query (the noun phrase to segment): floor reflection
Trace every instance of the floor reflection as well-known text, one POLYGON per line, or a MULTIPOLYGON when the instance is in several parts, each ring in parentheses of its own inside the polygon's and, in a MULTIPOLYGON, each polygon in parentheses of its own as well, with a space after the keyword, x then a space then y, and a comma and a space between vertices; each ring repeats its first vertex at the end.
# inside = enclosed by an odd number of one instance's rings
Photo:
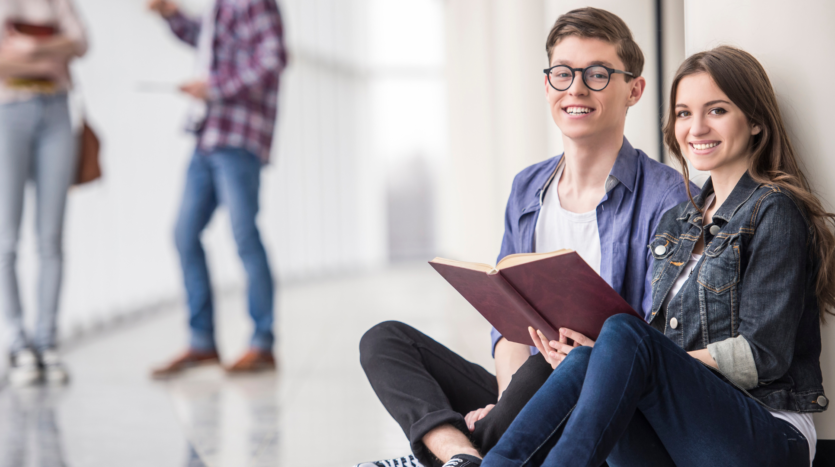
POLYGON ((1 467, 62 467, 66 465, 63 453, 60 430, 56 418, 55 409, 60 401, 65 388, 34 386, 21 388, 7 388, 0 392, 0 461, 1 467))
MULTIPOLYGON (((264 467, 278 465, 278 402, 277 375, 273 373, 245 376, 228 377, 218 368, 201 368, 183 378, 170 381, 166 385, 174 404, 175 411, 195 454, 206 466, 213 467, 235 466, 264 467)), ((189 456, 188 467, 199 466, 193 458, 189 456)))

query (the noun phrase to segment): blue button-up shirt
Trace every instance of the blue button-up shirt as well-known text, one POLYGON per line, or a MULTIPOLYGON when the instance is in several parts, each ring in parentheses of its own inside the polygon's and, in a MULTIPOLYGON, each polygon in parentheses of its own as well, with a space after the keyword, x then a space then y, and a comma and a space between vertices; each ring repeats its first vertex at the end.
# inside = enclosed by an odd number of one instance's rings
MULTIPOLYGON (((619 183, 604 195, 596 209, 601 249, 600 276, 637 311, 648 316, 649 308, 643 306, 644 302, 651 304, 651 273, 652 257, 647 247, 662 215, 669 209, 688 199, 682 175, 674 169, 651 159, 642 151, 635 149, 625 139, 610 173, 619 183)), ((505 231, 498 260, 510 254, 534 252, 536 226, 544 195, 555 174, 563 154, 533 165, 520 172, 514 179, 505 214, 505 231)), ((493 351, 501 335, 495 328, 491 331, 493 351)), ((691 182, 691 191, 694 197, 700 192, 691 182)))

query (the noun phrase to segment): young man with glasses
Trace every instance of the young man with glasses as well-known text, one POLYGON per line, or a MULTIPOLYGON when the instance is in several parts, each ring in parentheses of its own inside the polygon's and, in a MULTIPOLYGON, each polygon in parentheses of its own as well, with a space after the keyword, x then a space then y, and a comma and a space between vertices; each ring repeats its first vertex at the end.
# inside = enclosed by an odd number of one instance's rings
MULTIPOLYGON (((505 229, 499 259, 513 253, 547 252, 567 247, 574 250, 638 311, 649 308, 642 305, 651 302, 648 276, 652 257, 646 247, 663 212, 688 198, 680 174, 633 148, 623 136, 627 110, 639 101, 646 85, 642 72, 644 57, 625 23, 612 12, 585 7, 559 16, 547 39, 546 48, 550 64, 543 81, 551 115, 562 133, 565 153, 524 169, 514 180, 506 210, 505 229)), ((555 351, 543 356, 530 346, 508 342, 494 328, 492 332, 496 376, 468 361, 413 328, 398 322, 384 322, 367 331, 360 344, 361 362, 372 387, 390 414, 396 419, 411 442, 414 457, 366 463, 359 467, 438 465, 461 467, 480 465, 480 456, 492 448, 525 404, 539 388, 565 355, 555 351)), ((567 329, 563 335, 581 346, 587 339, 567 329)))

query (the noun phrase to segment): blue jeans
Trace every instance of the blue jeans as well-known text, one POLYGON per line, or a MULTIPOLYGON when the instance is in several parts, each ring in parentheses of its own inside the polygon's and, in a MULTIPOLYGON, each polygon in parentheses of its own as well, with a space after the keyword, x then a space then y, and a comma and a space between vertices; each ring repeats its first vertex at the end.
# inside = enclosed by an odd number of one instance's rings
POLYGON ((483 467, 533 465, 556 466, 598 466, 605 461, 614 466, 765 466, 808 467, 810 463, 806 439, 789 423, 774 417, 760 404, 724 381, 662 334, 636 318, 619 315, 607 320, 593 349, 586 347, 573 350, 521 412, 497 445, 485 457, 483 467))
POLYGON ((5 318, 9 335, 10 351, 15 352, 27 347, 42 351, 56 346, 56 322, 63 268, 63 230, 67 193, 75 177, 77 164, 77 139, 71 128, 67 94, 37 96, 26 100, 0 105, 0 312, 5 318), (17 251, 26 184, 30 179, 34 181, 36 197, 35 216, 39 267, 37 283, 37 322, 34 334, 31 339, 26 335, 16 270, 17 251))
POLYGON ((259 205, 259 193, 261 162, 255 155, 243 149, 231 148, 220 148, 207 153, 196 150, 188 167, 184 193, 175 230, 175 242, 180 257, 189 308, 190 345, 193 349, 205 351, 215 350, 214 325, 214 313, 210 278, 205 254, 200 237, 218 206, 223 204, 228 209, 234 239, 247 276, 249 313, 255 323, 251 346, 261 350, 271 350, 274 342, 273 326, 274 284, 265 249, 262 243, 256 221, 259 205))

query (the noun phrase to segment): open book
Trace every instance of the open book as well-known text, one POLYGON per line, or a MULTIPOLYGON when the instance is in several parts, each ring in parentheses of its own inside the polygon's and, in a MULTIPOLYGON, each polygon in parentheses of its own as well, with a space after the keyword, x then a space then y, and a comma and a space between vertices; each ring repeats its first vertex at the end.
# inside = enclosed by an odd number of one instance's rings
POLYGON ((640 317, 622 297, 616 292, 573 250, 559 250, 554 252, 510 255, 504 258, 495 266, 436 258, 429 263, 509 341, 528 345, 532 344, 527 328, 531 326, 541 331, 550 340, 559 340, 558 328, 565 327, 596 340, 607 317, 620 313, 625 313, 640 317))

